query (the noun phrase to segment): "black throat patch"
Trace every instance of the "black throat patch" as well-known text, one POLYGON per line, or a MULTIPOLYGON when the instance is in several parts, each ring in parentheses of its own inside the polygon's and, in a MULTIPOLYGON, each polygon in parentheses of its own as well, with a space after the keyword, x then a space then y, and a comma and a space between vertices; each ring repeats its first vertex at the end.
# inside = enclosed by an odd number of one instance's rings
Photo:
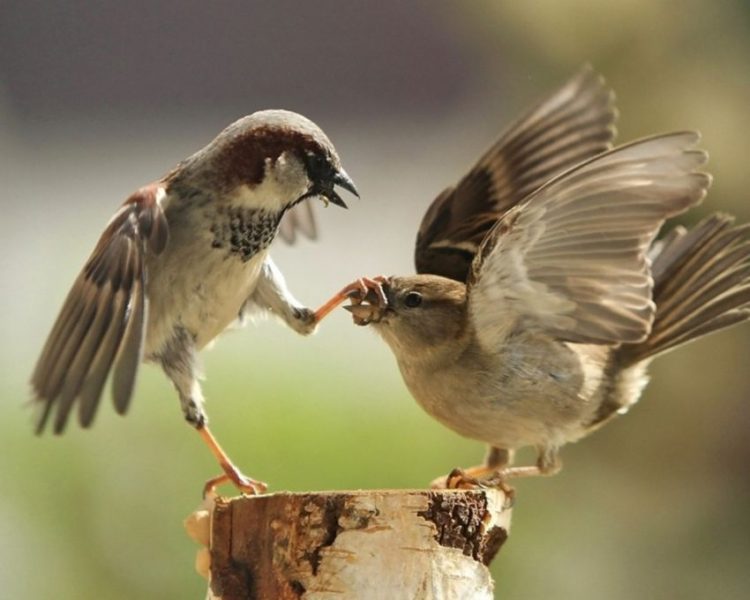
POLYGON ((219 249, 226 249, 229 253, 238 255, 243 262, 250 260, 254 255, 268 247, 275 237, 282 213, 249 208, 218 206, 216 210, 216 219, 209 228, 213 236, 212 247, 219 249))

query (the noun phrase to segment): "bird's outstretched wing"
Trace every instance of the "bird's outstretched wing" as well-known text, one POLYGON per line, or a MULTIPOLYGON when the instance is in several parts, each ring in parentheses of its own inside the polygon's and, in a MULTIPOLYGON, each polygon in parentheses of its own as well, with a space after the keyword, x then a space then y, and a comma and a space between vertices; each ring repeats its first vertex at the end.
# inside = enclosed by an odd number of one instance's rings
POLYGON ((160 254, 168 242, 168 225, 158 199, 163 191, 155 184, 138 191, 128 199, 110 221, 70 292, 48 338, 31 379, 35 400, 40 409, 36 432, 42 432, 54 409, 53 427, 56 434, 64 430, 71 410, 77 400, 79 420, 84 428, 92 423, 108 374, 113 371, 112 388, 115 409, 122 414, 127 410, 133 391, 137 369, 142 357, 147 314, 145 257, 147 252, 160 254))
POLYGON ((652 241, 665 219, 678 214, 702 200, 710 183, 710 176, 696 171, 708 158, 704 152, 692 149, 700 137, 694 132, 681 132, 649 138, 626 145, 592 159, 564 173, 535 192, 527 201, 508 212, 486 237, 473 263, 469 281, 470 313, 482 345, 495 349, 515 330, 536 328, 561 340, 583 343, 613 344, 642 341, 649 332, 655 314, 651 291, 653 284, 647 252, 652 241))
POLYGON ((288 244, 294 244, 299 233, 312 240, 317 239, 317 229, 314 211, 311 201, 300 202, 285 212, 279 226, 278 235, 288 244))
POLYGON ((610 149, 615 133, 616 112, 613 93, 590 67, 586 66, 566 83, 510 127, 456 186, 446 189, 433 202, 424 216, 417 237, 415 259, 417 272, 440 275, 465 282, 474 256, 483 239, 502 215, 551 178, 585 160, 610 149))

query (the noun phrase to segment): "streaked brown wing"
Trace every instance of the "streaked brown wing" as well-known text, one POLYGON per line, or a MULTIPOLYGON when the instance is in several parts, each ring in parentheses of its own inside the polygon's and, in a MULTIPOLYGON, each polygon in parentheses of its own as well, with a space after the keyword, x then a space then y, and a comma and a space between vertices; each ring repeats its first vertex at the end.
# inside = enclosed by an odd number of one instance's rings
POLYGON ((639 347, 623 349, 623 356, 632 360, 666 351, 698 337, 746 320, 750 314, 750 224, 733 226, 734 218, 728 215, 717 213, 704 219, 692 229, 676 228, 662 242, 653 264, 654 298, 657 308, 653 329, 646 343, 639 347))
POLYGON ((614 124, 617 115, 612 92, 605 85, 602 79, 587 65, 565 84, 510 127, 456 186, 446 189, 431 205, 422 220, 417 238, 415 258, 417 272, 441 275, 460 281, 466 281, 470 265, 482 240, 502 215, 553 177, 585 160, 610 149, 615 133, 614 124))
POLYGON ((286 243, 291 244, 295 243, 298 232, 309 239, 313 240, 317 239, 317 230, 313 207, 311 201, 305 201, 297 204, 290 209, 286 211, 279 226, 278 234, 286 243))
POLYGON ((115 408, 121 415, 127 411, 132 394, 138 365, 141 361, 147 317, 145 252, 160 254, 168 242, 168 225, 156 196, 162 191, 154 185, 142 189, 129 198, 109 223, 70 292, 48 338, 31 379, 36 402, 41 407, 36 432, 42 433, 54 409, 53 430, 58 434, 64 430, 71 410, 77 400, 79 423, 86 428, 92 422, 108 375, 114 371, 112 389, 115 408))
POLYGON ((651 329, 655 308, 652 299, 653 282, 647 254, 652 241, 665 219, 678 214, 702 200, 711 181, 709 176, 696 170, 706 162, 706 153, 692 149, 700 137, 693 132, 679 132, 638 141, 594 158, 552 180, 504 216, 485 239, 475 259, 469 281, 469 310, 481 344, 494 350, 517 328, 536 329, 561 340, 580 343, 611 344, 641 342, 651 329))

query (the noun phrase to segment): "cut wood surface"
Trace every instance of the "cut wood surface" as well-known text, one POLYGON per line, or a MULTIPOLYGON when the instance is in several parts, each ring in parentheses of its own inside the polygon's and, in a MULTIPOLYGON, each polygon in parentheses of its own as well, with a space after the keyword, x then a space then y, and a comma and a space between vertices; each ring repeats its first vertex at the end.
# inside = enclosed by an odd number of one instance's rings
POLYGON ((492 599, 493 583, 487 567, 508 536, 511 516, 503 492, 494 490, 367 490, 311 493, 280 493, 253 497, 217 498, 210 512, 210 597, 224 600, 247 599, 257 600, 400 599, 492 599))

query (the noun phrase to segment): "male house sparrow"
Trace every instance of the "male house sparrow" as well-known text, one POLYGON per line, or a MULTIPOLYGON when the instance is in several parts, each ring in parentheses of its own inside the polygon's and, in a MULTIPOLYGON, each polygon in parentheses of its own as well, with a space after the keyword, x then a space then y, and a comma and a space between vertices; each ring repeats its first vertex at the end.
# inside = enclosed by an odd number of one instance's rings
POLYGON ((416 276, 378 278, 360 293, 352 286, 353 305, 346 307, 359 325, 371 324, 392 349, 407 387, 424 410, 458 433, 490 445, 484 465, 455 471, 441 485, 497 484, 503 488, 508 477, 555 473, 560 467, 558 452, 562 445, 579 439, 636 403, 646 382, 646 367, 654 355, 750 317, 750 249, 746 226, 732 227, 732 218, 714 214, 689 231, 677 227, 661 242, 652 242, 663 222, 702 201, 711 177, 696 171, 706 160, 706 153, 692 149, 699 135, 683 132, 652 137, 591 157, 610 141, 613 112, 602 99, 610 96, 586 69, 512 127, 458 184, 442 193, 427 210, 416 241, 416 276), (537 465, 510 467, 514 449, 534 445, 538 451, 537 465), (586 159, 572 169, 567 158, 586 159))
POLYGON ((280 225, 282 236, 293 241, 296 230, 313 237, 315 230, 309 205, 298 204, 315 196, 343 207, 347 206, 333 188, 336 184, 358 196, 355 186, 342 167, 334 146, 318 126, 301 115, 277 109, 253 113, 231 124, 209 144, 185 160, 160 180, 144 187, 129 197, 110 221, 69 294, 44 347, 31 380, 36 402, 40 409, 36 430, 41 433, 50 419, 55 433, 62 433, 75 406, 82 427, 92 423, 108 375, 112 372, 112 393, 116 412, 124 414, 130 404, 139 363, 143 360, 160 364, 177 389, 185 419, 199 431, 221 464, 224 474, 207 483, 210 487, 228 479, 245 492, 263 491, 266 485, 240 474, 208 430, 195 354, 240 317, 257 309, 271 312, 300 334, 310 334, 329 308, 316 312, 302 306, 290 293, 282 275, 267 253, 280 225))

